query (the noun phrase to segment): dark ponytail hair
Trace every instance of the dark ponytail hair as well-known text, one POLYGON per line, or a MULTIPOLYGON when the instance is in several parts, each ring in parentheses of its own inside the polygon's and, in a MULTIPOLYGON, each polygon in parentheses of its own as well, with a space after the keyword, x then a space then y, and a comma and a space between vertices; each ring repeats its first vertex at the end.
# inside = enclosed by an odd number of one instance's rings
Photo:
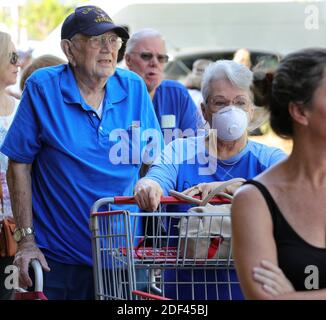
POLYGON ((259 67, 257 71, 254 70, 253 79, 253 84, 252 88, 254 96, 254 104, 257 106, 268 106, 270 100, 272 87, 272 83, 275 70, 274 71, 267 71, 259 70, 259 67))
POLYGON ((317 48, 315 49, 306 49, 287 55, 281 62, 275 73, 271 72, 260 71, 254 72, 253 88, 254 97, 254 101, 257 106, 266 106, 270 112, 270 120, 272 129, 280 136, 284 138, 289 138, 293 137, 293 120, 289 113, 289 106, 290 102, 296 103, 307 109, 313 107, 311 105, 314 92, 319 86, 325 74, 326 62, 326 49, 317 48))

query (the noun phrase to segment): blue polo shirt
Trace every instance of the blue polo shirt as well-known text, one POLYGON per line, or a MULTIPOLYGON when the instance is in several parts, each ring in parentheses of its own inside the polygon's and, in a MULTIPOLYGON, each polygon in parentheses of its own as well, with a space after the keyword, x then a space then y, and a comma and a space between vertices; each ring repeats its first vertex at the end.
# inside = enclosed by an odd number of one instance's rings
POLYGON ((226 160, 220 160, 208 154, 205 145, 205 135, 193 137, 185 139, 177 139, 169 144, 155 161, 146 176, 158 182, 167 195, 170 189, 182 191, 200 183, 229 180, 233 178, 238 178, 251 179, 286 157, 286 155, 281 149, 267 146, 263 144, 249 140, 245 148, 238 154, 226 160))
MULTIPOLYGON (((225 181, 236 178, 252 179, 273 165, 286 158, 286 154, 281 149, 267 146, 263 144, 249 140, 245 148, 238 154, 226 160, 220 160, 208 154, 205 145, 205 135, 183 139, 178 139, 170 143, 164 150, 151 167, 146 177, 154 180, 159 183, 163 190, 165 195, 168 195, 170 190, 176 190, 181 192, 200 183, 206 183, 218 181, 225 181)), ((179 205, 177 206, 170 206, 168 211, 173 212, 187 211, 190 205, 179 205)))
POLYGON ((176 138, 192 136, 196 134, 197 129, 203 125, 202 118, 199 114, 197 108, 185 86, 178 82, 173 80, 163 80, 156 90, 153 99, 153 103, 158 120, 161 125, 162 121, 162 116, 168 116, 175 115, 175 126, 167 128, 162 130, 166 144, 167 144, 176 138), (179 129, 186 134, 180 135, 173 135, 172 129, 179 129), (185 131, 185 130, 190 129, 192 130, 185 131))
POLYGON ((101 120, 91 107, 87 105, 81 95, 72 70, 67 64, 54 67, 44 68, 37 71, 28 79, 16 116, 0 150, 14 161, 29 164, 33 163, 32 170, 33 221, 36 233, 36 241, 47 257, 61 263, 91 265, 91 235, 89 229, 89 213, 92 205, 98 198, 122 195, 132 195, 134 185, 137 180, 143 154, 154 157, 155 152, 150 148, 149 152, 144 152, 144 148, 150 139, 153 146, 155 138, 150 138, 151 131, 155 132, 158 146, 163 144, 160 128, 146 87, 138 76, 126 70, 118 69, 107 81, 103 103, 103 111, 101 120))

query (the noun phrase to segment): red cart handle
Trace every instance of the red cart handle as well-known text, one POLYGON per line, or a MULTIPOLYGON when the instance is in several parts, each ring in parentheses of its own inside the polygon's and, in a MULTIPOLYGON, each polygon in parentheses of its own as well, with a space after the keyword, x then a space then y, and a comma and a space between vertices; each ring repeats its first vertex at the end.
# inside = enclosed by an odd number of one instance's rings
POLYGON ((154 294, 149 293, 138 290, 133 290, 132 293, 133 295, 141 297, 145 299, 152 300, 171 300, 171 299, 161 296, 154 294))
MULTIPOLYGON (((171 196, 162 196, 161 199, 160 203, 163 204, 184 204, 188 203, 184 200, 181 200, 175 197, 171 196)), ((118 197, 114 197, 114 203, 117 204, 135 204, 136 202, 134 197, 132 196, 116 196, 118 197)), ((215 197, 210 200, 211 205, 212 204, 228 204, 232 202, 229 199, 221 197, 215 197)), ((193 197, 200 200, 202 198, 198 196, 193 197)))

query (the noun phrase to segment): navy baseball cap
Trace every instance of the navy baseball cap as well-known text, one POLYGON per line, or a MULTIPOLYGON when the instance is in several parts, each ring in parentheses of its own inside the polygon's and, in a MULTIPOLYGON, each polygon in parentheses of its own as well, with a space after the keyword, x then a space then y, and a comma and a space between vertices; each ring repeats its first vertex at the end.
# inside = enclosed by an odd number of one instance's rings
POLYGON ((128 39, 129 35, 127 31, 121 26, 115 24, 105 11, 100 8, 96 6, 83 6, 75 8, 75 11, 68 16, 63 23, 61 31, 61 39, 71 39, 75 34, 79 33, 90 36, 97 36, 112 30, 116 32, 121 38, 128 39))

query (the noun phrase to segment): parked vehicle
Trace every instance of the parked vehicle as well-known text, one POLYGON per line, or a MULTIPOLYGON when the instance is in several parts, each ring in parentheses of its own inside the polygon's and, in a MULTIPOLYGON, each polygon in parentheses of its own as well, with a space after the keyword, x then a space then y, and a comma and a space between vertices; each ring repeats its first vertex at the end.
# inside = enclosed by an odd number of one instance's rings
MULTIPOLYGON (((170 79, 181 80, 191 71, 192 67, 194 61, 198 59, 208 59, 214 61, 222 59, 232 59, 236 50, 237 49, 233 49, 225 50, 217 48, 213 49, 192 49, 183 50, 178 53, 174 56, 171 56, 170 59, 165 68, 165 74, 166 78, 170 79)), ((249 50, 251 55, 251 63, 253 67, 259 63, 263 63, 265 67, 273 67, 277 65, 281 58, 281 54, 273 52, 253 50, 249 50)))
MULTIPOLYGON (((83 4, 94 4, 103 8, 116 23, 128 26, 130 34, 144 27, 151 27, 160 31, 166 37, 167 49, 171 57, 176 57, 186 49, 193 48, 204 51, 212 47, 224 51, 228 49, 247 48, 254 52, 276 52, 283 55, 295 50, 305 47, 326 46, 326 1, 302 0, 208 0, 203 1, 187 0, 168 0, 164 3, 155 1, 145 0, 140 1, 128 0, 111 1, 103 0, 95 0, 83 4)), ((34 52, 35 56, 47 53, 63 56, 60 46, 60 24, 34 52)))

